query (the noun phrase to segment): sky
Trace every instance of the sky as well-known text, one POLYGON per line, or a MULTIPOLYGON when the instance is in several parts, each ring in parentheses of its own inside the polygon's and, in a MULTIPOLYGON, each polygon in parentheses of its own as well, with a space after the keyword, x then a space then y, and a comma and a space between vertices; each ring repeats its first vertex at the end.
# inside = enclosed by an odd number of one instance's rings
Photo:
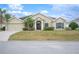
POLYGON ((8 13, 12 14, 13 15, 14 15, 19 18, 20 17, 26 16, 38 13, 40 13, 44 14, 48 16, 57 17, 63 17, 67 19, 68 21, 72 20, 76 18, 79 18, 79 4, 0 4, 0 8, 6 9, 8 13))

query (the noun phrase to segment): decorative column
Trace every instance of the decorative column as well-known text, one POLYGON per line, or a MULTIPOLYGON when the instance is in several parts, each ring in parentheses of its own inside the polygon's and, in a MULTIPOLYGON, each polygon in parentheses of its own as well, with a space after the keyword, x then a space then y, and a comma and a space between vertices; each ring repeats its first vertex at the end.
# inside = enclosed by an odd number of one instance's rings
POLYGON ((36 31, 36 22, 35 20, 35 24, 34 27, 36 31))
POLYGON ((45 29, 44 28, 43 21, 41 21, 41 30, 45 29))

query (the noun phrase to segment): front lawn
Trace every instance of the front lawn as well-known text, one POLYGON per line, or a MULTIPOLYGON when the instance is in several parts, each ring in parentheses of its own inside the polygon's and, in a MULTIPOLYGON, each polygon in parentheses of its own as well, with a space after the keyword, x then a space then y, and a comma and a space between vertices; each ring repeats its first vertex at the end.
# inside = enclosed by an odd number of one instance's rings
POLYGON ((16 33, 10 36, 9 40, 69 40, 67 41, 72 40, 79 40, 79 32, 77 31, 23 31, 16 33))

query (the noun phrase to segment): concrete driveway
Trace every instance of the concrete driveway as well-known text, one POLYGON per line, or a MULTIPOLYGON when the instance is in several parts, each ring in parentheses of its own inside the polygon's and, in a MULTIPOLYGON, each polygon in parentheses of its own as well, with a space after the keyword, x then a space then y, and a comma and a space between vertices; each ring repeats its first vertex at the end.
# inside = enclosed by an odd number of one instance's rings
POLYGON ((62 53, 67 54, 79 54, 79 42, 69 41, 7 41, 5 42, 0 42, 0 54, 64 54, 62 53))
POLYGON ((9 36, 19 31, 1 31, 0 34, 0 41, 8 41, 9 36))

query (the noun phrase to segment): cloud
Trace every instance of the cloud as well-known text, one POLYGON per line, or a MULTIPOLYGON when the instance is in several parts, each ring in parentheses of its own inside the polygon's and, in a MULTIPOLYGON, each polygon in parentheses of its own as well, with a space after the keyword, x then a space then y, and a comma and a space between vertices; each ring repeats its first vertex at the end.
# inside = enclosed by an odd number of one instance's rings
POLYGON ((24 15, 32 15, 34 13, 30 12, 23 12, 24 15))
POLYGON ((24 10, 24 6, 20 4, 10 4, 8 5, 9 9, 8 13, 9 13, 16 16, 16 17, 20 17, 30 15, 32 14, 32 12, 28 12, 24 10))
POLYGON ((77 4, 55 4, 50 6, 52 6, 51 10, 52 9, 53 14, 59 16, 57 15, 62 16, 63 16, 71 19, 79 17, 79 5, 77 4))
POLYGON ((18 14, 23 13, 20 11, 7 11, 10 13, 15 14, 19 13, 18 14))
POLYGON ((23 10, 23 6, 20 4, 10 4, 8 5, 11 10, 23 10))
POLYGON ((40 14, 41 13, 46 14, 49 12, 46 10, 41 10, 40 14))
POLYGON ((8 13, 17 14, 29 15, 34 14, 32 12, 20 11, 8 11, 8 13))
MULTIPOLYGON (((62 16, 68 18, 72 20, 72 19, 74 19, 76 18, 79 17, 79 4, 50 4, 50 7, 47 8, 47 9, 42 9, 40 8, 40 11, 37 10, 35 10, 36 12, 39 12, 46 15, 51 15, 56 17, 59 17, 62 16)), ((31 6, 30 9, 28 9, 29 11, 27 11, 26 6, 21 4, 10 4, 8 6, 9 7, 9 13, 14 14, 16 16, 16 15, 19 15, 19 17, 24 15, 30 15, 34 13, 34 11, 32 11, 31 6), (26 10, 25 9, 26 9, 26 10), (30 12, 31 11, 31 12, 30 12)), ((38 6, 34 7, 37 8, 38 6)), ((47 7, 47 6, 44 6, 47 7)), ((28 7, 28 6, 27 7, 28 7)))
POLYGON ((20 11, 8 11, 8 13, 9 13, 16 16, 17 17, 19 17, 31 15, 34 14, 32 12, 20 11))

